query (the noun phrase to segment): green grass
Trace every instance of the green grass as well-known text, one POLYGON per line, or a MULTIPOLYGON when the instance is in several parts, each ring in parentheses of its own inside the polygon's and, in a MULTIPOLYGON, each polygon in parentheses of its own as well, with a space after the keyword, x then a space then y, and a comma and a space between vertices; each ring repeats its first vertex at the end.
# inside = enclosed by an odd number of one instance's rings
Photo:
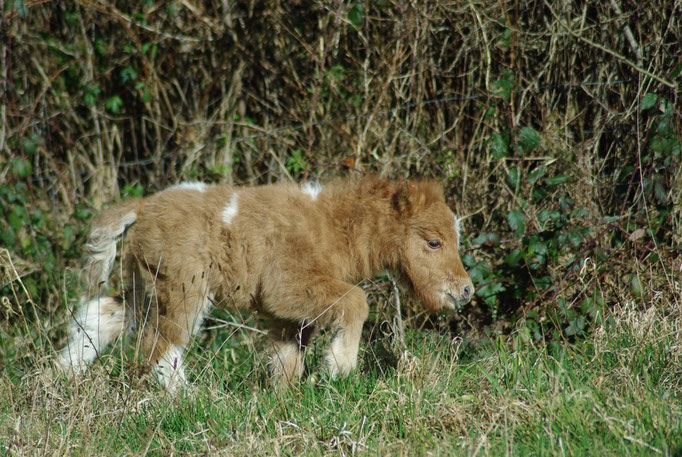
MULTIPOLYGON (((362 347, 359 371, 346 380, 329 381, 319 370, 324 334, 306 358, 310 373, 300 386, 279 393, 269 387, 260 335, 227 327, 205 334, 190 350, 188 361, 191 387, 175 398, 169 398, 137 364, 131 350, 122 352, 119 345, 82 378, 70 381, 52 376, 47 355, 36 363, 15 354, 11 365, 5 365, 0 386, 0 439, 3 455, 240 455, 678 455, 682 451, 681 324, 678 311, 652 306, 644 311, 630 304, 618 309, 588 338, 580 343, 512 347, 504 340, 465 345, 434 332, 411 330, 407 332, 406 351, 400 352, 390 342, 375 339, 362 347)), ((20 345, 22 334, 4 331, 3 352, 20 345)))

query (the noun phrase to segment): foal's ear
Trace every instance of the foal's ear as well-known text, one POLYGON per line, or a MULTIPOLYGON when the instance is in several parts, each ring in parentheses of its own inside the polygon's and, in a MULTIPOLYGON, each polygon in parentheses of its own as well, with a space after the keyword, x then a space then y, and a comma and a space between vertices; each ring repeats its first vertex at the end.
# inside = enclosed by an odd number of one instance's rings
POLYGON ((395 211, 401 215, 405 215, 407 216, 411 214, 412 207, 412 203, 410 197, 409 183, 406 180, 401 182, 397 183, 393 193, 391 197, 393 207, 395 211))

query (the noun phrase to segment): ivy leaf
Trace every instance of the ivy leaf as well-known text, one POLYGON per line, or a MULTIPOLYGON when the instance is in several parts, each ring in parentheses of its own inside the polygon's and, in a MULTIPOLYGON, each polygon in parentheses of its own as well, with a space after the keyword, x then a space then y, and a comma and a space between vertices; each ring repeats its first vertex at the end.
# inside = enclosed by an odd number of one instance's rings
POLYGON ((131 66, 125 66, 120 72, 120 74, 121 82, 125 84, 125 83, 129 81, 133 81, 137 78, 138 74, 136 70, 131 66))
POLYGON ((505 257, 504 261, 509 267, 514 268, 518 267, 523 257, 522 251, 518 249, 514 249, 512 252, 505 257))
POLYGON ((123 103, 122 99, 118 96, 113 96, 106 100, 105 104, 105 108, 115 114, 119 113, 119 112, 123 105, 123 103))
POLYGON ((508 70, 504 70, 502 78, 498 80, 493 83, 493 88, 498 89, 497 96, 500 96, 506 101, 510 99, 512 91, 514 87, 513 78, 513 74, 508 70))
POLYGON ((307 164, 304 154, 301 149, 296 149, 292 151, 290 156, 287 160, 285 166, 288 171, 295 174, 301 173, 305 169, 307 164))
POLYGON ((14 6, 17 10, 17 12, 19 16, 22 20, 26 19, 28 15, 28 9, 25 5, 23 0, 14 0, 14 6))
POLYGON ((493 133, 490 139, 490 149, 492 153, 495 160, 498 160, 506 156, 508 151, 508 137, 497 132, 493 132, 493 133))
POLYGON ((529 184, 532 186, 542 177, 543 177, 546 172, 546 168, 544 166, 540 166, 535 170, 530 173, 529 174, 527 178, 529 184))
POLYGON ((640 109, 643 111, 647 110, 653 107, 656 103, 658 99, 657 95, 652 93, 648 93, 643 97, 642 98, 640 104, 640 109))
POLYGON ((364 12, 364 8, 361 2, 356 2, 349 12, 348 15, 350 22, 357 28, 361 28, 363 23, 364 12))
POLYGON ((567 336, 572 336, 582 334, 585 327, 586 321, 584 316, 578 315, 576 318, 571 320, 568 327, 566 327, 565 332, 567 336))
POLYGON ((529 153, 538 146, 540 142, 540 138, 536 131, 530 127, 525 126, 520 131, 520 147, 524 153, 529 153))
POLYGON ((95 85, 96 86, 86 86, 84 89, 83 99, 83 103, 88 106, 93 106, 96 101, 96 97, 100 94, 101 90, 100 90, 99 86, 95 85))
POLYGON ((559 175, 554 177, 548 178, 545 180, 546 184, 550 186, 554 186, 562 184, 567 182, 570 181, 570 177, 563 175, 559 175))
POLYGON ((521 210, 515 209, 517 210, 511 210, 507 215, 507 220, 511 229, 518 235, 520 235, 524 232, 525 228, 525 216, 521 210))
POLYGON ((515 188, 519 186, 521 177, 520 174, 518 167, 511 167, 507 175, 507 180, 509 184, 512 188, 515 188))
POLYGON ((682 72, 682 62, 679 62, 673 70, 670 76, 671 79, 676 79, 682 72))
POLYGON ((26 159, 15 159, 12 161, 12 165, 14 173, 21 178, 26 178, 32 174, 32 166, 30 161, 26 159))

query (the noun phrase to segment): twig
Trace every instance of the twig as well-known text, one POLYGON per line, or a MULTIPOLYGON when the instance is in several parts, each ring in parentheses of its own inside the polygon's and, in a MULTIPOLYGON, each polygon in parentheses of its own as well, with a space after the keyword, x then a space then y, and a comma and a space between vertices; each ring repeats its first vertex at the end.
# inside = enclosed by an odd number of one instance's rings
POLYGON ((637 71, 671 88, 676 89, 677 87, 677 83, 669 81, 651 72, 628 59, 621 54, 587 38, 586 38, 574 31, 566 24, 561 20, 547 0, 545 0, 545 4, 559 24, 571 35, 577 38, 587 44, 609 54, 628 65, 637 71))
MULTIPOLYGON (((624 29, 625 35, 631 46, 636 57, 637 61, 637 65, 641 66, 643 61, 641 50, 636 41, 630 27, 628 23, 624 23, 624 29)), ((617 0, 611 0, 611 4, 616 12, 619 16, 623 14, 619 4, 618 4, 617 0)))

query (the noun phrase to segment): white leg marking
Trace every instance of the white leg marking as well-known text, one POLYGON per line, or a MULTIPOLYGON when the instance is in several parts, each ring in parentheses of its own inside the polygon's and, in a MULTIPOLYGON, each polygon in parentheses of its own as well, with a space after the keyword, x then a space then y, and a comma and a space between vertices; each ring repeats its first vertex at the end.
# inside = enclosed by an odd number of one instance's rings
POLYGON ((84 372, 89 364, 93 361, 102 350, 125 331, 125 310, 118 300, 108 297, 94 299, 81 305, 75 316, 75 321, 71 324, 69 344, 60 352, 58 361, 63 368, 73 370, 77 372, 84 372))
POLYGON ((325 361, 329 371, 333 379, 346 376, 357 367, 357 358, 359 347, 359 338, 351 338, 344 330, 340 330, 332 342, 331 346, 326 355, 325 361))
POLYGON ((316 200, 319 194, 322 190, 321 184, 317 182, 306 182, 301 188, 302 192, 308 195, 314 200, 316 200))
POLYGON ((271 357, 270 363, 273 375, 276 379, 283 380, 290 382, 294 381, 302 376, 304 367, 302 351, 298 347, 297 343, 290 343, 280 346, 278 349, 271 357))
POLYGON ((222 219, 224 223, 229 225, 237 214, 238 210, 238 193, 233 193, 227 206, 223 209, 222 214, 222 219))
POLYGON ((166 352, 155 364, 154 370, 160 383, 170 392, 174 392, 185 386, 187 382, 184 370, 184 366, 183 349, 176 345, 171 345, 166 352))

